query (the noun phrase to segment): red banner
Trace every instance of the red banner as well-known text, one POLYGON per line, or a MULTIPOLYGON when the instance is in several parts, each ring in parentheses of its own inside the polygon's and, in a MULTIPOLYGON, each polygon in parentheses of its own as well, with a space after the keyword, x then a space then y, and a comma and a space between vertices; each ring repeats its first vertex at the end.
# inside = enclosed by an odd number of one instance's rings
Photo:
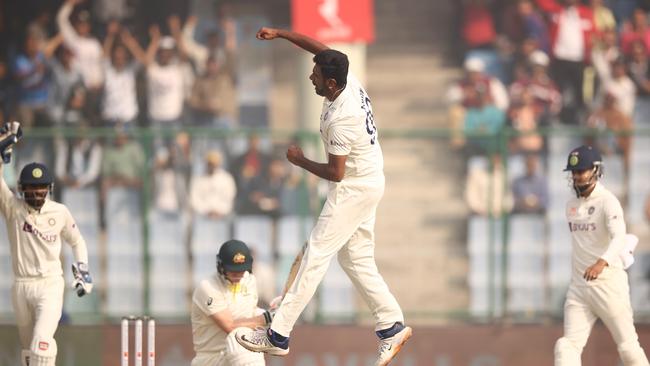
POLYGON ((373 5, 372 0, 292 0, 292 12, 293 30, 311 37, 325 43, 338 42, 362 42, 369 43, 374 40, 374 28, 373 5))

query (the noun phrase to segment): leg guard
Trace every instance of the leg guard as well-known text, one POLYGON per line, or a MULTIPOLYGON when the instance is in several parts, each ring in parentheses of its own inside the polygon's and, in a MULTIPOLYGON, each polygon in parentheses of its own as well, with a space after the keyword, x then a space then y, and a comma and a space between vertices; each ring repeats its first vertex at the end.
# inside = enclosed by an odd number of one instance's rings
POLYGON ((55 366, 56 357, 57 353, 57 346, 56 342, 53 338, 47 339, 36 336, 32 342, 30 360, 29 366, 55 366))
POLYGON ((582 349, 575 346, 568 338, 562 337, 556 341, 554 350, 555 366, 581 366, 581 355, 582 349))
POLYGON ((238 330, 248 329, 240 327, 235 329, 231 332, 230 332, 226 338, 226 360, 228 365, 233 366, 265 366, 264 354, 249 351, 240 345, 237 341, 235 336, 238 330))
POLYGON ((618 349, 619 355, 622 361, 625 366, 648 366, 649 364, 648 360, 645 354, 638 341, 639 340, 634 339, 633 341, 629 341, 622 343, 618 345, 618 349))
POLYGON ((30 366, 30 359, 31 351, 29 350, 22 350, 21 353, 21 366, 30 366))

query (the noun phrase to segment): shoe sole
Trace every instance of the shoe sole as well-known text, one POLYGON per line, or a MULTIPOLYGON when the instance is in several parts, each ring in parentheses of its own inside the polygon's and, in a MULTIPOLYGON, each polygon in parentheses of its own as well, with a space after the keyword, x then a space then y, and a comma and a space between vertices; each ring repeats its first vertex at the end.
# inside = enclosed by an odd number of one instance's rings
POLYGON ((235 338, 240 345, 251 352, 264 353, 274 356, 285 356, 289 353, 290 347, 285 350, 278 347, 278 348, 269 349, 265 350, 258 350, 253 348, 253 347, 246 343, 246 340, 243 340, 238 337, 240 336, 235 336, 235 338))
POLYGON ((269 350, 263 353, 265 353, 274 356, 278 356, 282 357, 287 355, 289 352, 289 348, 285 350, 281 349, 277 350, 275 349, 269 350))
POLYGON ((376 366, 387 366, 395 357, 401 350, 402 347, 406 342, 412 335, 412 328, 408 327, 406 327, 407 332, 401 342, 397 345, 396 344, 395 350, 390 358, 383 363, 382 363, 376 366))

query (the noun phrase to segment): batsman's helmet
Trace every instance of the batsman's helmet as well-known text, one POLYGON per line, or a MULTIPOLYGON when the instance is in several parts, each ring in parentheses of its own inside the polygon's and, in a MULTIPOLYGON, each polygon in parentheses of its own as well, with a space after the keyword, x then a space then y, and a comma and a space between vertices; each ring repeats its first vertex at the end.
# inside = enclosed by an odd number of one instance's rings
POLYGON ((18 184, 22 186, 51 186, 53 183, 53 178, 48 169, 45 165, 36 162, 32 162, 23 167, 20 174, 18 184))
POLYGON ((220 272, 243 272, 245 271, 252 272, 253 259, 250 250, 246 244, 239 240, 231 239, 233 240, 226 241, 221 247, 217 256, 217 266, 220 272))
POLYGON ((567 159, 567 163, 566 167, 563 171, 586 170, 591 169, 595 167, 600 167, 602 164, 602 159, 601 155, 596 148, 590 147, 592 146, 583 145, 572 150, 569 154, 567 159))

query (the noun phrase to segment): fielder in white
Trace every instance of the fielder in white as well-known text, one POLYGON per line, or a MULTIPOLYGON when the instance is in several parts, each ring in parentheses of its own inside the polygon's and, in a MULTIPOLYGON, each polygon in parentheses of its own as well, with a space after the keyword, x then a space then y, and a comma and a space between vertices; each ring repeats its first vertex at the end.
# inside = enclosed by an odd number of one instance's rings
MULTIPOLYGON (((37 163, 27 164, 21 171, 18 183, 19 198, 15 196, 2 178, 3 165, 0 161, 0 212, 4 218, 8 233, 15 282, 12 290, 14 310, 22 348, 21 362, 23 366, 55 366, 57 347, 54 337, 62 312, 64 289, 64 279, 60 259, 62 239, 70 245, 76 262, 73 266, 74 281, 73 286, 80 297, 92 291, 92 281, 87 269, 88 257, 86 245, 72 216, 65 206, 47 198, 53 188, 53 176, 44 165, 37 163)), ((9 153, 13 145, 5 143, 10 139, 17 141, 16 136, 20 136, 18 123, 12 122, 0 129, 0 145, 3 158, 9 153)))
POLYGON ((247 349, 277 355, 286 355, 289 351, 289 336, 299 316, 312 297, 334 256, 338 256, 338 261, 369 307, 375 318, 375 331, 380 340, 379 353, 376 365, 384 366, 392 360, 412 333, 411 328, 404 326, 404 318, 398 303, 379 273, 374 258, 374 229, 376 209, 384 192, 383 159, 369 97, 357 79, 348 72, 349 63, 346 55, 304 35, 285 30, 262 28, 257 32, 257 38, 263 40, 283 38, 314 54, 314 67, 310 78, 317 94, 324 97, 320 126, 321 135, 328 161, 320 164, 305 157, 298 146, 290 146, 286 155, 290 162, 330 182, 328 196, 317 222, 310 235, 306 249, 295 280, 284 297, 268 331, 244 332, 238 333, 237 340, 247 349))
POLYGON ((596 149, 588 146, 580 146, 569 154, 565 171, 570 171, 576 196, 568 201, 566 208, 566 214, 572 237, 572 276, 564 308, 564 335, 555 343, 555 366, 581 366, 581 354, 596 319, 600 318, 608 329, 616 343, 619 355, 625 366, 649 366, 648 361, 639 343, 637 334, 634 327, 627 274, 624 269, 623 259, 630 254, 626 250, 626 227, 621 206, 617 198, 598 181, 602 174, 602 158, 596 149))
POLYGON ((238 240, 229 240, 222 245, 217 256, 217 273, 209 278, 202 281, 193 293, 191 315, 194 346, 196 355, 190 366, 264 366, 265 362, 263 354, 252 352, 239 345, 235 339, 236 331, 244 327, 250 328, 261 327, 269 324, 272 318, 271 312, 257 308, 258 296, 255 277, 251 272, 253 260, 249 249, 246 244, 238 240))

